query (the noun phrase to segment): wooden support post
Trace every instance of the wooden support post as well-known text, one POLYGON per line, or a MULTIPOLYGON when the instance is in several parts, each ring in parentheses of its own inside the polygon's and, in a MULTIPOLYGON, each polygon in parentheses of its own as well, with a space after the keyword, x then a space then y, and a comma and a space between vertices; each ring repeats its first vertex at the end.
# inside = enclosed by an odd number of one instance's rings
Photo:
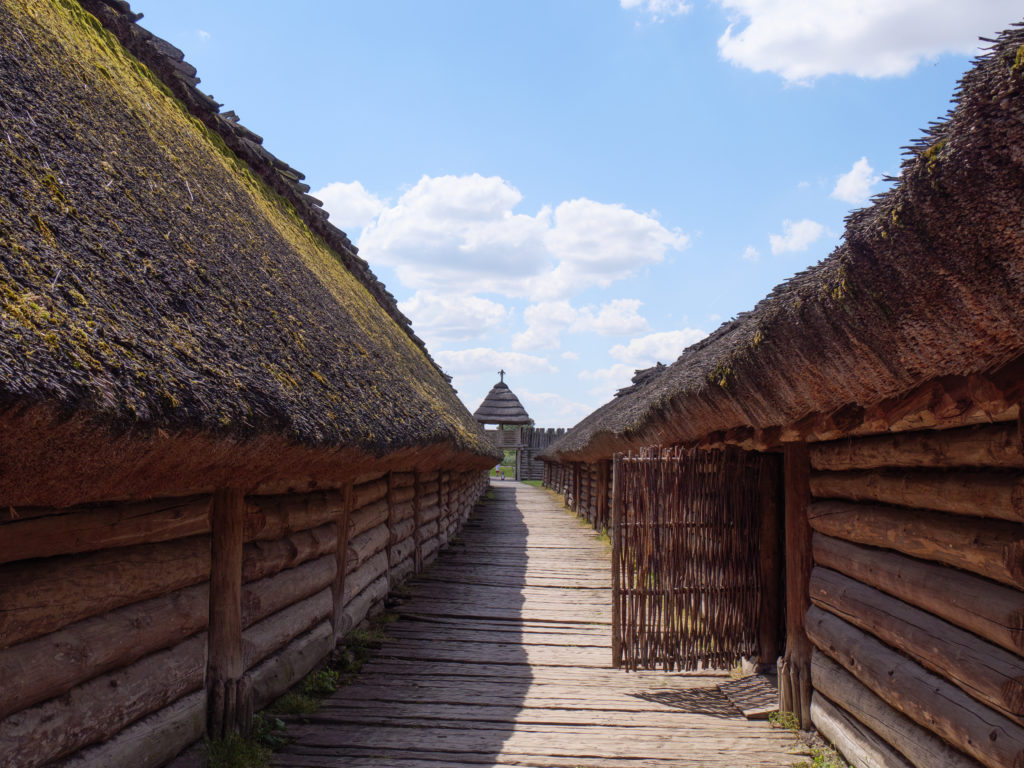
POLYGON ((581 506, 580 502, 581 474, 581 462, 573 462, 572 489, 572 502, 573 508, 577 516, 580 514, 581 506))
POLYGON ((210 511, 212 532, 207 677, 207 715, 209 736, 214 739, 223 738, 238 730, 247 731, 251 714, 251 700, 243 685, 242 626, 241 605, 245 504, 243 493, 236 489, 218 489, 213 496, 210 511))
POLYGON ((613 668, 620 668, 622 663, 622 633, 620 568, 621 550, 622 478, 622 453, 617 453, 613 459, 612 478, 611 527, 612 549, 612 642, 613 668))
POLYGON ((780 546, 780 531, 782 520, 779 502, 779 465, 774 455, 763 456, 759 492, 761 503, 760 554, 761 600, 759 615, 759 643, 761 664, 775 664, 780 654, 779 636, 781 619, 780 602, 780 588, 782 581, 782 568, 780 546))
POLYGON ((798 718, 801 729, 811 728, 810 710, 811 688, 810 667, 812 647, 805 628, 805 615, 810 606, 809 583, 812 566, 812 533, 806 512, 810 502, 810 467, 809 452, 806 443, 792 443, 785 446, 784 457, 786 592, 786 606, 787 626, 785 655, 779 661, 780 710, 792 712, 798 718))
POLYGON ((343 630, 343 622, 345 582, 349 544, 350 522, 354 497, 353 484, 349 483, 344 490, 344 506, 337 523, 336 570, 332 590, 333 605, 331 618, 335 644, 340 641, 343 630))
POLYGON ((389 541, 387 549, 388 555, 388 564, 386 574, 389 586, 392 584, 391 577, 391 551, 393 544, 391 541, 391 536, 394 530, 395 491, 394 472, 390 470, 387 475, 387 493, 386 497, 388 512, 387 525, 389 536, 389 541))

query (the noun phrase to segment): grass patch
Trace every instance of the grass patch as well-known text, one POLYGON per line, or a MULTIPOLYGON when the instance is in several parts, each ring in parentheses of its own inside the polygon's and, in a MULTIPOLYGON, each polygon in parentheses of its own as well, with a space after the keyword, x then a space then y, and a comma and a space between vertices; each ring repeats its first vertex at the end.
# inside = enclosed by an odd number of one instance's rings
POLYGON ((302 715, 315 713, 320 707, 320 700, 304 693, 294 692, 288 692, 275 701, 271 708, 274 713, 284 715, 302 715))
POLYGON ((237 734, 232 734, 224 739, 206 742, 207 768, 270 768, 271 749, 252 738, 247 738, 237 734))
POLYGON ((529 485, 536 487, 542 487, 542 482, 544 481, 538 480, 524 480, 523 483, 529 485))
POLYGON ((768 719, 771 726, 777 728, 782 728, 790 731, 795 734, 799 732, 799 721, 795 713, 783 711, 775 711, 770 713, 768 719))
MULTIPOLYGON (((810 768, 852 768, 832 747, 811 746, 811 759, 810 768)), ((793 768, 805 768, 809 765, 806 763, 793 764, 793 768)))

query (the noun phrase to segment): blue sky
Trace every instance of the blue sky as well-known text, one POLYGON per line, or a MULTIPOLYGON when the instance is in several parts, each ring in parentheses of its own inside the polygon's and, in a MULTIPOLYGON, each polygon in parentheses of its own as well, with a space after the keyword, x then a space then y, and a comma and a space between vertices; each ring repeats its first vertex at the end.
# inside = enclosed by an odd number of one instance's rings
POLYGON ((183 49, 209 91, 265 139, 265 147, 298 169, 398 300, 472 411, 505 368, 508 382, 540 426, 571 426, 628 382, 633 369, 675 359, 684 347, 755 303, 785 278, 827 256, 840 240, 844 216, 886 187, 879 177, 898 174, 902 147, 947 111, 958 78, 968 67, 980 36, 990 36, 1020 18, 1019 1, 991 0, 377 0, 368 2, 135 0, 143 25, 183 49))

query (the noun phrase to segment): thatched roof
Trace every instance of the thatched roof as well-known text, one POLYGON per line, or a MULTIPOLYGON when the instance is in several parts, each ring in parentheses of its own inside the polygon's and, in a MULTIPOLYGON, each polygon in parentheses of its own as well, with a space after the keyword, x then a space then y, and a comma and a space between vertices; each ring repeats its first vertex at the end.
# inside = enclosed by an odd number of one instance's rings
MULTIPOLYGON (((73 444, 60 422, 69 418, 96 449, 114 436, 149 442, 187 436, 225 446, 272 440, 281 467, 288 446, 373 458, 403 451, 410 462, 430 448, 472 464, 491 464, 494 450, 343 233, 327 225, 318 206, 303 197, 300 175, 260 148, 257 138, 195 89, 194 71, 173 47, 139 30, 124 2, 86 0, 111 29, 154 63, 142 66, 98 20, 73 4, 9 0, 0 7, 0 126, 0 411, 3 448, 13 447, 20 472, 54 466, 62 449, 73 444)), ((220 451, 218 467, 246 460, 242 451, 220 451)), ((0 500, 15 470, 9 462, 0 468, 0 500)))
POLYGON ((777 287, 751 311, 741 315, 683 352, 676 362, 587 416, 546 454, 569 460, 593 458, 640 445, 699 441, 713 433, 745 427, 768 429, 793 423, 812 414, 829 414, 847 406, 870 406, 943 376, 966 376, 990 371, 1024 354, 1024 44, 1024 29, 1019 25, 1005 33, 963 78, 948 120, 932 125, 909 149, 899 178, 891 189, 848 217, 843 242, 828 258, 777 287))
POLYGON ((531 424, 532 420, 516 396, 502 380, 494 385, 473 415, 477 422, 484 424, 500 424, 523 425, 531 424))

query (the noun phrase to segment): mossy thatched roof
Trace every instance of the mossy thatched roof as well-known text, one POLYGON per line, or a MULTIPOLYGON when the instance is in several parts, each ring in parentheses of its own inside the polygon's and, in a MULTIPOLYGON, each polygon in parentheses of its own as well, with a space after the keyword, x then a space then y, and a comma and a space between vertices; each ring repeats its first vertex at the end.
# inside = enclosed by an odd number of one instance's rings
MULTIPOLYGON (((8 0, 0 6, 0 215, 0 410, 6 414, 38 406, 78 418, 84 414, 113 433, 200 434, 239 442, 269 436, 314 449, 352 448, 372 457, 433 445, 490 464, 495 451, 380 286, 341 233, 327 226, 312 204, 295 199, 299 176, 265 152, 280 184, 226 145, 225 135, 238 144, 249 133, 229 117, 218 117, 221 134, 204 124, 175 93, 196 80, 167 44, 147 43, 177 65, 174 86, 129 54, 119 40, 73 0, 8 0)), ((124 2, 92 3, 115 25, 133 20, 124 2)), ((195 108, 218 110, 212 100, 195 108)), ((251 156, 259 144, 247 138, 251 156)))
POLYGON ((644 444, 694 442, 716 432, 747 427, 762 429, 788 425, 813 414, 829 414, 847 406, 871 406, 942 376, 966 376, 989 371, 1024 355, 1024 28, 1019 25, 1004 34, 963 78, 947 120, 932 125, 910 148, 895 186, 847 219, 844 241, 828 258, 780 285, 756 306, 686 350, 664 371, 655 371, 579 423, 547 451, 549 458, 590 459, 644 444))
POLYGON ((526 425, 531 424, 532 420, 518 398, 502 380, 494 385, 473 415, 480 424, 499 424, 526 425))

